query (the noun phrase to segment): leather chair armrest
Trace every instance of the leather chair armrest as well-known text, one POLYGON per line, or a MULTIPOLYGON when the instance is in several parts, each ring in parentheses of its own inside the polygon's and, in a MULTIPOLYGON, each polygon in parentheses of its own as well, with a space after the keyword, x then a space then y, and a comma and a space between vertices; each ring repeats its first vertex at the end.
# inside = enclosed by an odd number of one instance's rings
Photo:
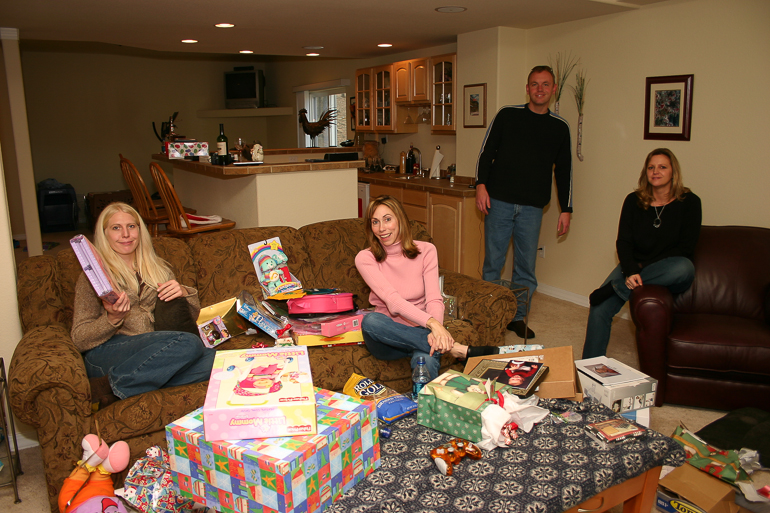
POLYGON ((508 288, 455 272, 441 269, 441 273, 444 277, 444 293, 456 297, 458 306, 458 318, 470 322, 479 334, 479 344, 486 345, 502 345, 507 325, 514 317, 517 306, 517 301, 515 296, 508 288))
POLYGON ((25 333, 15 350, 9 369, 8 376, 11 407, 20 420, 39 429, 54 429, 44 424, 51 422, 58 423, 62 417, 54 412, 67 412, 62 415, 80 417, 88 423, 91 415, 90 389, 83 359, 71 340, 69 331, 62 326, 51 325, 46 327, 35 328, 25 333))
POLYGON ((673 316, 673 297, 667 287, 656 285, 646 285, 634 289, 630 301, 630 307, 632 318, 636 326, 636 339, 641 371, 658 380, 658 388, 656 396, 656 405, 662 405, 665 394, 666 370, 667 363, 666 342, 671 331, 673 316))

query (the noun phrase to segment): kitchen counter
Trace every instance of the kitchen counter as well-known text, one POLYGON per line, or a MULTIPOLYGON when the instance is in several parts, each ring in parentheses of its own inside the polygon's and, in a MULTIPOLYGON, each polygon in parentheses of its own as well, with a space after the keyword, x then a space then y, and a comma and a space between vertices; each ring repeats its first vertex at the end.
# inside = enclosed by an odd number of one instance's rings
POLYGON ((271 226, 289 226, 297 228, 312 223, 337 219, 353 218, 357 216, 357 168, 364 165, 363 160, 341 161, 304 162, 306 158, 322 158, 325 153, 358 152, 358 147, 344 148, 302 148, 265 150, 264 163, 255 165, 223 166, 181 159, 170 159, 164 154, 155 154, 151 158, 162 163, 183 205, 196 209, 200 215, 218 215, 236 221, 236 228, 271 226))
POLYGON ((360 182, 378 185, 400 187, 409 190, 422 191, 451 196, 466 197, 475 197, 476 193, 475 188, 469 188, 470 184, 475 183, 475 178, 460 176, 456 176, 454 185, 449 183, 449 178, 436 179, 426 178, 419 178, 412 175, 393 173, 368 173, 358 170, 358 181, 360 182))

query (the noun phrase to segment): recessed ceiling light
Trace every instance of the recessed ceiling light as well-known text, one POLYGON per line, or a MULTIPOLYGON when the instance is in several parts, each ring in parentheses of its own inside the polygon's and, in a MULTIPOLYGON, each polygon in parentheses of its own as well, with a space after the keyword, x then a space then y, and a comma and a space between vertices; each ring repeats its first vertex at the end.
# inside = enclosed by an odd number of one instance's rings
POLYGON ((245 54, 253 54, 253 51, 249 50, 242 50, 238 53, 245 54))
POLYGON ((307 53, 306 56, 311 56, 315 57, 316 56, 320 56, 320 54, 318 53, 307 53))
POLYGON ((393 47, 392 46, 392 44, 384 43, 380 44, 378 44, 378 47, 385 48, 393 47))
POLYGON ((434 9, 438 12, 445 13, 456 13, 463 12, 467 10, 467 8, 458 6, 447 6, 443 7, 441 7, 434 9))
POLYGON ((305 46, 302 48, 309 50, 317 50, 324 49, 324 46, 305 46))
POLYGON ((180 41, 183 43, 187 43, 190 44, 194 43, 198 43, 198 40, 192 39, 185 39, 180 41))
POLYGON ((219 23, 215 25, 215 27, 222 28, 232 28, 236 25, 229 23, 219 23))

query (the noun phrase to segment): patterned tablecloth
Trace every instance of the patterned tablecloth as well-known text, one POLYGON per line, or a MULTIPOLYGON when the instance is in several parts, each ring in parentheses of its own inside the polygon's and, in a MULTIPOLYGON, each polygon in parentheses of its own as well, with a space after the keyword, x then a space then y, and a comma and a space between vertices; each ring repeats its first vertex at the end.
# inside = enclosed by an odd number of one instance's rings
POLYGON ((416 424, 416 416, 408 417, 392 425, 392 436, 388 439, 380 438, 382 466, 328 508, 326 513, 397 512, 431 513, 448 512, 554 513, 565 511, 612 486, 639 475, 656 466, 664 465, 679 466, 684 463, 684 449, 672 439, 649 429, 645 436, 605 449, 585 435, 584 424, 616 417, 615 413, 602 404, 591 402, 577 403, 565 400, 541 399, 538 405, 554 412, 574 411, 582 415, 582 420, 568 424, 551 422, 551 415, 529 433, 522 433, 511 447, 485 451, 482 459, 475 461, 466 458, 454 468, 454 476, 444 476, 438 471, 429 455, 431 449, 449 440, 451 436, 416 424))

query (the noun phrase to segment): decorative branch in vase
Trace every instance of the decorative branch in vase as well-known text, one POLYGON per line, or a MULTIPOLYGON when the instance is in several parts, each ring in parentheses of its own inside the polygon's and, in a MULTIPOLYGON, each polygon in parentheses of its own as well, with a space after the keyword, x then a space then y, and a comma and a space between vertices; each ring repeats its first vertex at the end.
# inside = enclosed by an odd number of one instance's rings
POLYGON ((581 162, 585 159, 582 154, 582 137, 583 115, 584 102, 587 83, 585 76, 585 70, 581 69, 576 72, 575 80, 576 84, 574 87, 570 86, 574 92, 574 96, 578 112, 577 139, 576 153, 578 158, 581 162))
POLYGON ((574 68, 579 62, 579 58, 572 56, 571 53, 568 55, 557 52, 555 60, 555 66, 552 62, 550 55, 548 60, 549 64, 553 70, 555 82, 558 87, 555 94, 554 111, 555 115, 559 115, 559 110, 560 98, 563 91, 563 86, 566 84, 570 74, 574 68))

